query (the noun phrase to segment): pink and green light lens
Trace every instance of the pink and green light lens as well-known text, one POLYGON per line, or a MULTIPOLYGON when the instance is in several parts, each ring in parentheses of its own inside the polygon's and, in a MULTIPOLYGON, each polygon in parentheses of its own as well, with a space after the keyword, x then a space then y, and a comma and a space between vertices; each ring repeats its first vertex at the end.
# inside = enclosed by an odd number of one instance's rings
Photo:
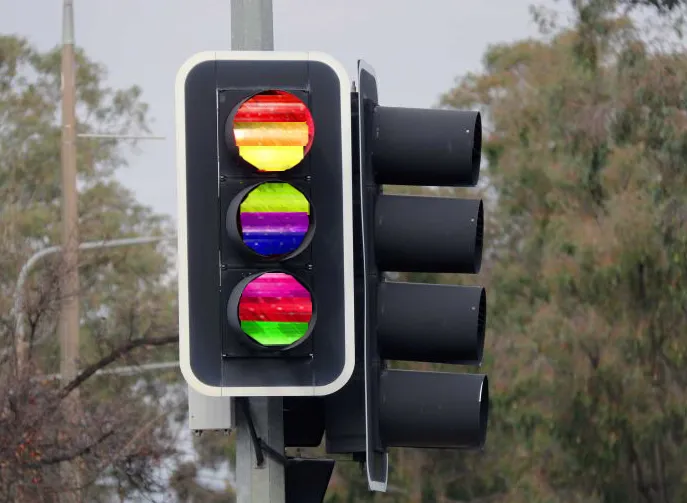
POLYGON ((263 183, 251 191, 239 206, 239 219, 241 236, 245 245, 257 254, 270 258, 286 255, 294 252, 302 245, 310 226, 310 205, 307 199, 298 189, 287 183, 263 183))
POLYGON ((265 273, 252 280, 243 290, 239 303, 239 319, 242 330, 250 337, 258 343, 266 347, 287 346, 296 343, 306 335, 312 318, 312 299, 309 291, 297 280, 293 276, 282 273, 265 273))

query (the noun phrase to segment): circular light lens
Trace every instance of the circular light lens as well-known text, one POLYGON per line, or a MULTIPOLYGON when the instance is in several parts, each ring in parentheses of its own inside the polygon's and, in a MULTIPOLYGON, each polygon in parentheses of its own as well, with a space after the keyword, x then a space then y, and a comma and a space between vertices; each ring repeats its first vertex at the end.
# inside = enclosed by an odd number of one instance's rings
POLYGON ((262 184, 251 190, 239 206, 239 228, 242 240, 247 247, 261 256, 273 258, 293 253, 302 245, 310 226, 310 204, 306 197, 297 189, 288 183, 277 183, 270 182, 262 184))
POLYGON ((240 105, 234 118, 233 129, 235 141, 241 157, 260 171, 271 172, 279 172, 289 170, 301 162, 311 147, 314 135, 314 125, 311 113, 305 103, 292 94, 282 91, 265 91, 252 97, 240 105))
POLYGON ((312 299, 309 291, 296 279, 290 275, 282 273, 264 273, 248 283, 242 292, 239 302, 239 319, 241 328, 245 334, 259 344, 269 347, 288 346, 293 344, 302 339, 307 333, 312 317, 312 299))

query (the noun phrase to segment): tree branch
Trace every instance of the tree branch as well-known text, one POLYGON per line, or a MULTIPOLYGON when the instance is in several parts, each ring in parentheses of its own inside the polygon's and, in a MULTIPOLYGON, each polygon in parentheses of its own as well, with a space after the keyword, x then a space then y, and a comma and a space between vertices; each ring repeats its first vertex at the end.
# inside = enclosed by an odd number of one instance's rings
POLYGON ((95 447, 103 442, 115 433, 111 431, 104 434, 91 444, 74 452, 63 454, 41 459, 39 462, 26 463, 25 466, 32 468, 38 468, 47 465, 52 465, 73 460, 82 456, 90 453, 93 449, 95 447))
POLYGON ((178 335, 154 338, 143 338, 132 340, 114 349, 107 355, 85 368, 70 382, 62 389, 58 395, 60 399, 64 398, 77 388, 98 371, 134 350, 141 347, 160 346, 178 342, 178 335))
POLYGON ((112 465, 115 460, 127 450, 133 446, 137 440, 139 440, 141 436, 150 432, 154 426, 169 415, 169 411, 164 411, 157 415, 144 424, 128 441, 125 445, 120 448, 114 455, 110 457, 110 460, 100 466, 98 470, 100 472, 112 465))

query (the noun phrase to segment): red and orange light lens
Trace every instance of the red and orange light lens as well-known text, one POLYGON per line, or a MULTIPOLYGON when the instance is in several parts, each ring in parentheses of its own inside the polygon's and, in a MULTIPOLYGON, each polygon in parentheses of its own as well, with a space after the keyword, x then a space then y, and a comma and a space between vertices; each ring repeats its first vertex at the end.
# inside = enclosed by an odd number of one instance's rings
POLYGON ((240 105, 234 118, 233 127, 234 138, 241 157, 260 171, 271 172, 281 172, 291 169, 301 162, 312 146, 314 134, 314 124, 311 113, 305 103, 291 93, 280 91, 266 91, 255 95, 240 105))

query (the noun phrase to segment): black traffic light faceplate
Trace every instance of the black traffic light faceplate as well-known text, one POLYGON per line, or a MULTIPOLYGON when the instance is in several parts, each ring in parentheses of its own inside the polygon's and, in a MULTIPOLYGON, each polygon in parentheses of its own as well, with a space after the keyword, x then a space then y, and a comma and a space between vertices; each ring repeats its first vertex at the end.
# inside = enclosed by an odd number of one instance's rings
POLYGON ((354 361, 353 246, 350 103, 349 80, 341 65, 326 55, 315 53, 250 52, 210 52, 197 54, 183 65, 177 77, 177 121, 179 230, 180 362, 185 378, 198 392, 212 396, 271 396, 326 395, 338 390, 352 376, 354 361), (304 160, 286 172, 258 172, 226 144, 226 122, 233 110, 250 97, 270 89, 291 93, 307 105, 315 125, 314 141, 304 160), (312 294, 315 317, 306 342, 282 351, 258 350, 237 342, 242 336, 228 320, 227 309, 234 289, 248 274, 268 271, 288 273, 298 278, 312 294), (312 213, 310 231, 302 250, 279 261, 267 261, 241 251, 242 242, 232 237, 232 202, 242 190, 266 182, 290 183, 308 199, 312 213))

